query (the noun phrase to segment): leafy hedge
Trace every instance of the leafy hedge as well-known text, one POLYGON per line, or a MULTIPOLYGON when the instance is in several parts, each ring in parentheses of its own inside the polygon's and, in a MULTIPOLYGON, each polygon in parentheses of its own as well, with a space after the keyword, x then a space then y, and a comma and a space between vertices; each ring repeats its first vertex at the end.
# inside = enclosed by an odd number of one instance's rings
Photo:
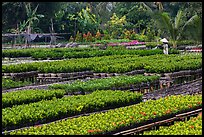
POLYGON ((156 130, 146 131, 142 134, 145 135, 202 135, 202 115, 197 116, 199 117, 191 117, 189 121, 180 122, 176 122, 174 125, 170 126, 162 126, 158 129, 160 130, 156 130))
POLYGON ((26 135, 81 135, 104 134, 111 133, 113 131, 141 123, 151 119, 160 118, 163 116, 165 116, 178 113, 188 109, 198 107, 198 106, 202 107, 202 95, 179 95, 175 96, 171 96, 163 98, 156 100, 151 100, 130 106, 124 107, 119 108, 102 113, 94 114, 87 116, 83 116, 76 118, 64 120, 57 122, 53 122, 49 124, 42 125, 31 127, 29 128, 11 132, 10 134, 15 135, 13 134, 26 135))
POLYGON ((57 61, 49 62, 39 62, 19 64, 6 65, 2 65, 2 72, 4 73, 15 72, 13 73, 21 72, 34 71, 38 71, 42 73, 60 73, 87 71, 101 72, 112 73, 122 73, 140 69, 145 69, 146 72, 160 73, 169 72, 179 71, 181 70, 194 69, 192 70, 198 69, 202 67, 202 55, 200 54, 178 55, 163 55, 165 54, 160 55, 156 54, 158 55, 153 55, 140 57, 137 55, 117 55, 98 57, 89 58, 73 59, 57 61))
POLYGON ((84 113, 97 111, 109 108, 113 108, 123 106, 130 104, 137 103, 142 101, 142 95, 141 93, 137 93, 118 91, 105 90, 101 91, 96 91, 90 94, 86 95, 81 95, 66 97, 64 97, 60 99, 44 100, 37 102, 33 103, 14 106, 11 108, 6 108, 2 109, 2 127, 8 129, 14 126, 19 127, 24 125, 24 126, 29 123, 34 124, 37 122, 46 122, 51 121, 65 117, 72 116, 84 113))
MULTIPOLYGON (((64 53, 69 52, 78 52, 83 51, 81 52, 88 51, 96 50, 98 48, 34 48, 32 49, 11 49, 3 50, 2 53, 2 57, 8 57, 12 58, 23 57, 32 57, 36 59, 40 58, 45 59, 49 57, 53 58, 51 57, 52 53, 54 55, 58 53, 62 54, 61 57, 64 53), (43 54, 44 52, 44 56, 43 54)), ((54 56, 53 59, 55 58, 54 56)))
POLYGON ((154 62, 149 62, 148 65, 144 66, 146 72, 158 73, 162 73, 175 72, 182 70, 193 70, 197 69, 202 68, 202 56, 201 54, 199 55, 184 55, 186 56, 178 55, 176 56, 172 55, 172 58, 171 58, 167 56, 165 57, 164 55, 164 58, 161 63, 160 61, 156 63, 154 62))
POLYGON ((2 93, 2 108, 9 107, 11 107, 15 105, 28 104, 34 102, 40 101, 43 100, 51 100, 53 97, 60 98, 64 96, 65 92, 64 90, 59 90, 61 89, 55 90, 36 90, 31 89, 27 90, 24 90, 13 92, 2 93))
POLYGON ((31 84, 31 82, 27 81, 22 82, 24 81, 15 81, 9 78, 2 78, 2 89, 7 89, 19 87, 25 86, 31 84))
MULTIPOLYGON (((71 48, 58 48, 52 49, 54 48, 46 49, 43 48, 39 49, 40 48, 34 49, 20 49, 22 50, 15 49, 3 50, 2 55, 2 57, 32 57, 32 58, 37 60, 42 59, 56 59, 75 58, 80 58, 97 57, 111 55, 135 55, 146 56, 150 55, 161 54, 163 53, 162 50, 156 49, 158 50, 130 50, 123 48, 111 47, 113 48, 108 48, 105 50, 100 50, 96 48, 87 48, 83 49, 71 48)), ((170 52, 170 54, 175 54, 175 52, 170 52)))
POLYGON ((49 85, 49 88, 52 89, 63 89, 67 92, 65 93, 71 93, 79 91, 84 92, 92 92, 96 90, 114 89, 116 89, 120 87, 124 87, 133 85, 138 84, 145 83, 149 82, 150 83, 156 80, 159 80, 160 77, 158 76, 149 76, 137 75, 135 76, 117 76, 109 78, 99 79, 95 79, 84 82, 85 81, 76 81, 70 84, 57 84, 49 85))

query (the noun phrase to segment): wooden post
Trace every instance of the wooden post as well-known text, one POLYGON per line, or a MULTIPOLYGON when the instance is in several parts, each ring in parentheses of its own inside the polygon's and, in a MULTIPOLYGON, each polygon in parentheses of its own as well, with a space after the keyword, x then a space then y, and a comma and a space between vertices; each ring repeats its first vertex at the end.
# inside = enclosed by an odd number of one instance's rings
POLYGON ((163 83, 160 82, 160 89, 163 89, 163 83))

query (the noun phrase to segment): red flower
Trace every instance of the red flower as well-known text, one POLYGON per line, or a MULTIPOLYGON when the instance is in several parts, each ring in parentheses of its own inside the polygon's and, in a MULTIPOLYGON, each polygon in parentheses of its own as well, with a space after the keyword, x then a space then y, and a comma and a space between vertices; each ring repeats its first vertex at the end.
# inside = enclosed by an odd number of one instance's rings
POLYGON ((103 131, 99 129, 94 129, 96 130, 86 130, 90 133, 97 132, 103 131))
POLYGON ((170 109, 165 112, 167 114, 168 114, 172 111, 170 109))
POLYGON ((140 112, 140 114, 143 114, 141 115, 146 116, 146 113, 144 112, 140 112))
POLYGON ((197 104, 201 104, 203 102, 197 102, 197 104))
POLYGON ((156 112, 153 112, 153 115, 156 115, 156 112))
POLYGON ((93 130, 88 130, 89 133, 96 132, 93 130))
POLYGON ((86 36, 86 34, 83 34, 84 39, 86 36))
POLYGON ((202 112, 201 111, 198 115, 198 116, 202 116, 202 112))
POLYGON ((195 127, 191 125, 190 128, 194 128, 195 127))
POLYGON ((187 106, 190 108, 192 108, 192 105, 187 106))

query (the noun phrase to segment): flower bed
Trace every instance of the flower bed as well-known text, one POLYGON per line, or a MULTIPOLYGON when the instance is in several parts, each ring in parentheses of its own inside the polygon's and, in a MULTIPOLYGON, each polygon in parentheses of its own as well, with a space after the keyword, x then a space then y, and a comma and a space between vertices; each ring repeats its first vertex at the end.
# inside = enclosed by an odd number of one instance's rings
POLYGON ((31 90, 23 90, 14 92, 2 93, 2 108, 11 107, 15 105, 28 104, 30 103, 39 101, 44 100, 50 100, 54 97, 56 98, 60 98, 64 96, 65 92, 64 90, 59 90, 61 89, 55 90, 35 90, 29 89, 31 90))
POLYGON ((36 123, 43 123, 55 120, 62 118, 84 113, 97 111, 106 109, 111 108, 119 107, 140 102, 142 101, 142 95, 141 93, 137 93, 118 91, 105 90, 101 91, 96 91, 90 94, 86 95, 80 95, 68 97, 64 97, 60 99, 44 100, 37 102, 33 103, 14 106, 11 108, 6 108, 2 109, 2 128, 5 130, 28 125, 33 125, 36 123))
MULTIPOLYGON (((56 73, 71 72, 90 71, 102 73, 120 73, 129 72, 135 70, 145 69, 145 72, 158 73, 162 73, 173 72, 183 70, 193 70, 198 69, 202 67, 202 55, 200 54, 180 55, 165 55, 161 54, 163 55, 153 55, 141 57, 137 55, 117 55, 98 57, 78 59, 63 60, 59 61, 47 62, 38 62, 21 64, 13 65, 2 65, 2 71, 3 73, 20 72, 35 71, 39 71, 41 73, 56 73)), ((141 52, 140 56, 142 54, 147 54, 141 51, 139 52, 141 52)))
POLYGON ((23 81, 25 82, 21 81, 15 81, 11 79, 7 78, 2 78, 2 89, 5 90, 3 89, 8 89, 13 88, 20 87, 32 84, 32 83, 28 81, 23 81))
POLYGON ((139 45, 143 45, 146 43, 144 42, 140 42, 136 40, 134 40, 130 42, 114 43, 109 43, 108 46, 128 46, 139 45))
POLYGON ((202 95, 197 95, 193 96, 189 95, 183 96, 180 95, 176 96, 171 96, 167 97, 157 100, 151 100, 146 102, 142 102, 138 104, 126 107, 120 108, 103 113, 93 114, 88 116, 84 116, 76 118, 64 120, 43 125, 31 127, 27 129, 23 129, 18 131, 14 131, 9 134, 29 135, 33 134, 38 135, 38 134, 43 135, 81 135, 104 134, 109 134, 113 132, 118 131, 117 132, 125 128, 140 124, 140 125, 146 121, 160 118, 180 113, 191 108, 202 107, 202 95))
POLYGON ((174 123, 174 125, 170 126, 163 126, 159 127, 159 130, 156 130, 146 131, 142 134, 145 135, 202 135, 202 114, 197 117, 191 117, 189 121, 179 122, 174 123))
MULTIPOLYGON (((101 56, 114 55, 136 55, 134 54, 140 55, 140 52, 136 51, 138 50, 133 50, 131 51, 127 49, 124 48, 122 49, 115 47, 111 47, 113 48, 108 48, 105 50, 100 50, 97 48, 90 48, 82 50, 72 49, 56 48, 58 49, 40 49, 42 50, 36 49, 29 49, 15 50, 17 49, 7 50, 3 51, 2 56, 3 57, 21 57, 25 56, 32 57, 32 59, 39 60, 51 59, 51 60, 71 58, 85 58, 101 56)), ((161 51, 163 50, 143 50, 144 54, 144 56, 147 51, 147 55, 160 54, 164 53, 161 51), (151 54, 148 53, 151 52, 151 54)), ((169 52, 170 54, 173 52, 169 52)), ((123 43, 126 44, 127 46, 127 43, 123 43)))
POLYGON ((113 89, 117 89, 121 87, 130 87, 133 85, 144 83, 150 82, 148 83, 150 83, 154 81, 159 80, 160 77, 158 76, 145 76, 141 75, 131 76, 125 76, 121 75, 123 76, 117 76, 109 78, 99 79, 95 79, 84 82, 82 81, 77 81, 70 84, 54 84, 49 86, 50 89, 64 89, 68 95, 68 93, 71 93, 80 91, 83 92, 92 92, 96 90, 113 89))
MULTIPOLYGON (((143 45, 146 43, 144 42, 140 42, 137 40, 133 40, 131 41, 127 42, 129 41, 125 42, 113 42, 107 43, 107 46, 128 46, 139 45, 143 45)), ((92 44, 92 46, 94 46, 99 47, 104 45, 105 44, 98 43, 96 44, 92 44)))

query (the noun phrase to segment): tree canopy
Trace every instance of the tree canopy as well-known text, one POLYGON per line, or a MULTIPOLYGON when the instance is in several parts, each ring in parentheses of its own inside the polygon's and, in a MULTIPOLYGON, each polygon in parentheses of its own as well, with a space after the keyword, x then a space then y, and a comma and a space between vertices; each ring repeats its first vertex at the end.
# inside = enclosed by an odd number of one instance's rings
POLYGON ((71 33, 72 36, 75 36, 77 32, 84 33, 90 32, 95 34, 99 31, 103 33, 108 33, 111 35, 122 35, 122 30, 134 30, 138 34, 153 35, 163 37, 168 37, 172 39, 171 33, 167 33, 165 27, 158 24, 158 14, 165 16, 164 14, 168 14, 169 21, 179 17, 175 23, 178 23, 178 19, 180 24, 185 24, 191 17, 196 16, 195 23, 189 23, 189 26, 184 29, 185 34, 180 37, 183 39, 190 39, 195 38, 195 33, 197 36, 199 41, 202 34, 200 31, 202 26, 202 2, 2 2, 2 33, 14 32, 18 27, 27 26, 31 26, 33 31, 40 32, 48 33, 51 31, 49 29, 51 25, 51 18, 53 21, 53 25, 55 32, 60 33, 71 33), (32 11, 35 13, 27 15, 30 9, 30 14, 32 11), (181 13, 178 11, 182 11, 182 15, 177 15, 181 13), (191 33, 191 31, 195 31, 191 33))

